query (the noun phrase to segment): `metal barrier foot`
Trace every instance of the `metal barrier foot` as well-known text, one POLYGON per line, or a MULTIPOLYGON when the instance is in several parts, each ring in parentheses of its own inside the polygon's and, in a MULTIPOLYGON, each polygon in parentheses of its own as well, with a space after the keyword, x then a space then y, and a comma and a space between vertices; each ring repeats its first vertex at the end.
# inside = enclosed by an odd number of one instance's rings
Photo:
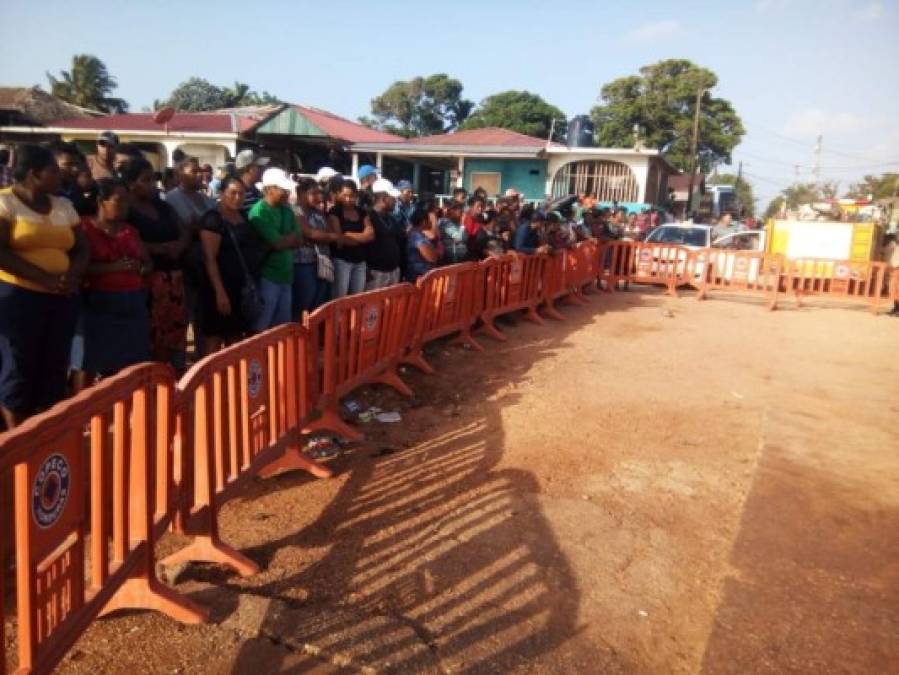
POLYGON ((246 577, 258 574, 259 566, 253 561, 232 547, 222 541, 215 535, 197 535, 191 544, 163 559, 160 563, 166 566, 189 562, 204 562, 225 565, 232 568, 241 576, 246 577))
POLYGON ((133 577, 125 581, 99 613, 101 617, 115 611, 125 609, 141 609, 158 611, 182 623, 191 624, 205 623, 208 619, 208 610, 188 599, 176 591, 163 584, 154 577, 141 575, 133 577))
POLYGON ((319 431, 325 430, 333 432, 343 438, 353 441, 360 441, 364 439, 364 435, 345 422, 334 408, 328 408, 324 410, 319 418, 309 423, 302 431, 303 434, 309 434, 319 431))
POLYGON ((482 316, 482 323, 478 330, 478 331, 482 331, 491 337, 501 342, 506 342, 508 339, 506 335, 496 328, 493 317, 486 318, 482 316))
POLYGON ((529 307, 525 315, 526 319, 538 325, 545 326, 546 324, 544 320, 537 312, 537 308, 533 306, 529 307))
POLYGON ((553 304, 548 302, 544 306, 543 310, 546 315, 550 318, 554 320, 560 321, 564 321, 564 316, 557 310, 553 304))
POLYGON ((452 340, 450 344, 466 346, 478 352, 483 352, 485 351, 484 347, 477 342, 468 331, 465 331, 452 340))
POLYGON ((402 363, 413 366, 425 374, 432 375, 437 371, 427 362, 421 350, 418 350, 418 353, 410 354, 403 358, 402 363))
POLYGON ((329 468, 308 457, 297 448, 292 447, 286 449, 283 455, 262 468, 257 475, 263 478, 267 478, 283 472, 299 470, 305 471, 317 478, 331 478, 334 474, 329 468))
POLYGON ((392 368, 375 378, 374 378, 373 382, 383 384, 392 387, 401 394, 408 397, 413 397, 414 393, 399 376, 395 369, 392 368))

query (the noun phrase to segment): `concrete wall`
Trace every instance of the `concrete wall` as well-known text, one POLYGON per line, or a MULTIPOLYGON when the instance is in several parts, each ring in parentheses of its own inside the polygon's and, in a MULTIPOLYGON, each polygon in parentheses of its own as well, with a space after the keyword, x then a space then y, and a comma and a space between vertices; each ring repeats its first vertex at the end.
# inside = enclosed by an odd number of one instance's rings
POLYGON ((464 187, 470 191, 472 190, 471 179, 471 173, 500 173, 500 193, 513 187, 520 192, 528 199, 543 199, 545 195, 545 189, 547 178, 547 162, 543 159, 498 159, 466 158, 464 169, 464 187))

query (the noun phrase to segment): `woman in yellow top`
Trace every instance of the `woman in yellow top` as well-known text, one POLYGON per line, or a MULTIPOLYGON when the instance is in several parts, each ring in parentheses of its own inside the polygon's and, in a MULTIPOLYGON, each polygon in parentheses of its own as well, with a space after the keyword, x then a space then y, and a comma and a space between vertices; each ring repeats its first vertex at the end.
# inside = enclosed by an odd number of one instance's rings
POLYGON ((60 190, 60 171, 50 150, 37 145, 22 145, 17 150, 13 186, 0 191, 0 413, 7 427, 12 428, 29 416, 48 408, 65 396, 67 366, 77 313, 77 293, 89 259, 89 254, 78 216, 69 200, 54 195, 60 190))

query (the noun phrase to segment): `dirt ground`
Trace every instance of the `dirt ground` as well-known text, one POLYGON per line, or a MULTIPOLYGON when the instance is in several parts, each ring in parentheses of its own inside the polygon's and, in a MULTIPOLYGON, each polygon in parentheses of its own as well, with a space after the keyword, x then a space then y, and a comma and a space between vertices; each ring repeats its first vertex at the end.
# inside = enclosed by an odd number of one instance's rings
MULTIPOLYGON (((212 608, 212 621, 204 626, 182 626, 154 613, 121 614, 95 623, 59 667, 62 673, 781 673, 882 673, 899 671, 899 319, 871 316, 863 307, 791 306, 770 314, 756 299, 669 299, 653 289, 638 289, 563 308, 564 323, 499 325, 511 339, 503 345, 484 338, 485 355, 437 343, 427 350, 438 375, 404 374, 418 396, 412 403, 378 389, 355 397, 403 414, 402 424, 364 424, 370 440, 334 461, 340 476, 324 482, 293 474, 254 483, 222 509, 223 537, 262 565, 262 574, 243 579, 220 567, 197 565, 167 572, 179 590, 212 608)), ((158 546, 162 555, 179 545, 169 536, 158 546)))

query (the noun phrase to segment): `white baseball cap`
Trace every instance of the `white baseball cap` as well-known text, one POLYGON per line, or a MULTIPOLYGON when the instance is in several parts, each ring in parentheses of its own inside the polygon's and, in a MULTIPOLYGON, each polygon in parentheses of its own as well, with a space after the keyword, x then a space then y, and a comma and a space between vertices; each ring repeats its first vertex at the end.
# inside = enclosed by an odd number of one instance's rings
POLYGON ((324 182, 329 180, 335 176, 339 175, 337 171, 331 167, 321 167, 316 174, 315 177, 316 182, 324 182))
POLYGON ((295 191, 297 185, 283 169, 277 168, 270 168, 265 170, 262 176, 261 184, 263 188, 271 186, 277 187, 292 193, 295 191))
POLYGON ((392 197, 396 198, 400 195, 400 191, 396 189, 391 181, 383 178, 378 178, 372 185, 372 192, 376 194, 379 193, 385 193, 392 197))

